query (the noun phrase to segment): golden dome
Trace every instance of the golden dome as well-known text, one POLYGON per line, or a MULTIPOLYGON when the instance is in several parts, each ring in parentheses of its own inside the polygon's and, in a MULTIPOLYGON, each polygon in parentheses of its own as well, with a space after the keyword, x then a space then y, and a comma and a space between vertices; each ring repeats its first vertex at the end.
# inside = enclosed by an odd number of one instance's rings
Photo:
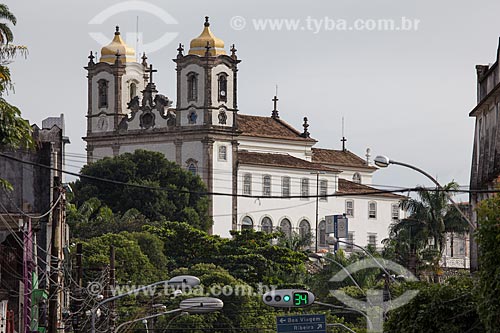
POLYGON ((100 62, 115 63, 117 53, 121 54, 120 60, 123 62, 136 62, 135 50, 127 45, 123 40, 120 35, 119 28, 117 25, 115 35, 112 41, 109 45, 105 46, 101 49, 101 55, 100 62))
POLYGON ((220 39, 214 36, 209 27, 210 25, 208 15, 205 19, 204 28, 201 34, 190 42, 190 49, 188 53, 189 54, 201 56, 205 56, 207 44, 207 42, 210 47, 209 52, 209 56, 227 55, 224 49, 224 42, 220 39))

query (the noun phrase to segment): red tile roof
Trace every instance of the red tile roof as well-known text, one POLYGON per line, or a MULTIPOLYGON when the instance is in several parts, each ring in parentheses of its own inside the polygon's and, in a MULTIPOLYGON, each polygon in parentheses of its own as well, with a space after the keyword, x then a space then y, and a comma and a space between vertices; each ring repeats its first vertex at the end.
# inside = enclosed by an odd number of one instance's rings
POLYGON ((316 140, 309 138, 304 138, 298 130, 286 122, 278 118, 238 114, 236 115, 238 129, 243 132, 243 135, 282 139, 290 139, 307 141, 316 142, 316 140))
POLYGON ((398 199, 402 199, 406 197, 401 195, 390 193, 373 193, 380 190, 366 185, 356 183, 340 178, 339 179, 338 194, 350 194, 359 195, 365 193, 370 193, 369 196, 377 196, 398 199))
POLYGON ((367 165, 365 160, 361 158, 353 153, 347 150, 337 150, 317 148, 312 148, 312 161, 316 163, 326 164, 338 166, 346 166, 360 168, 375 170, 377 169, 376 167, 367 165))
POLYGON ((278 167, 309 170, 316 171, 322 171, 335 173, 339 173, 341 171, 334 168, 328 167, 320 164, 314 163, 289 155, 281 154, 263 153, 243 151, 238 151, 238 161, 240 164, 269 166, 278 167))

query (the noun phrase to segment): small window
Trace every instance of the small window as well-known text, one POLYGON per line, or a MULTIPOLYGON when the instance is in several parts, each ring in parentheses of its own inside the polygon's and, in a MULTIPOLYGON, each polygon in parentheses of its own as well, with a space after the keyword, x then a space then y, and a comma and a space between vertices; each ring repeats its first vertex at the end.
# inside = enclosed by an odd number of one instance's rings
POLYGON ((346 216, 350 217, 354 217, 354 201, 352 200, 346 200, 345 203, 345 210, 346 216))
POLYGON ((346 243, 346 250, 350 252, 353 250, 354 238, 354 232, 352 231, 347 233, 349 234, 348 235, 346 243))
POLYGON ((253 221, 249 216, 245 216, 242 221, 241 230, 248 230, 253 229, 253 221))
POLYGON ((272 231, 272 222, 270 218, 269 217, 265 217, 262 219, 261 226, 261 231, 265 233, 271 233, 272 231))
POLYGON ((373 233, 375 234, 368 234, 368 245, 374 247, 378 246, 377 245, 377 234, 373 233))
POLYGON ((291 222, 286 218, 285 218, 281 221, 280 226, 280 230, 284 233, 286 237, 291 238, 292 234, 292 229, 291 222))
POLYGON ((353 182, 356 183, 361 184, 362 180, 360 173, 356 172, 355 174, 354 172, 353 178, 353 182))
POLYGON ((301 221, 299 225, 299 234, 301 238, 306 238, 311 232, 311 230, 310 223, 306 220, 305 219, 301 221))
POLYGON ((399 212, 400 214, 399 204, 392 204, 392 211, 391 216, 393 221, 395 221, 399 220, 399 212))
POLYGON ((246 195, 251 195, 252 189, 252 176, 250 173, 246 173, 243 177, 243 194, 246 195))
POLYGON ((285 197, 285 198, 290 196, 290 177, 286 176, 282 177, 282 196, 285 197))
POLYGON ((198 89, 198 84, 197 73, 192 72, 188 74, 187 82, 188 82, 187 100, 188 102, 193 101, 197 101, 198 89))
POLYGON ((218 84, 218 99, 219 101, 226 102, 227 100, 227 74, 223 73, 221 73, 220 75, 219 73, 218 84))
POLYGON ((108 106, 108 81, 102 79, 98 81, 98 107, 101 108, 107 108, 108 106))
POLYGON ((218 153, 218 157, 219 161, 227 161, 227 147, 225 146, 219 146, 218 153))
POLYGON ((194 175, 198 174, 197 173, 197 168, 195 164, 194 163, 190 163, 188 166, 188 171, 189 171, 194 175))
POLYGON ((325 221, 321 221, 319 224, 319 246, 325 247, 327 246, 326 239, 326 223, 325 221))
POLYGON ((137 96, 137 87, 136 83, 132 82, 129 87, 130 99, 131 100, 135 97, 137 96))
POLYGON ((369 202, 368 207, 369 207, 368 212, 368 217, 371 219, 376 219, 377 217, 377 206, 376 202, 369 202))
POLYGON ((309 194, 309 180, 308 178, 305 178, 301 179, 301 195, 303 198, 308 200, 309 194))
POLYGON ((267 175, 263 176, 263 196, 271 196, 271 177, 270 175, 267 175))
POLYGON ((327 197, 328 181, 324 179, 322 180, 320 180, 319 187, 319 193, 320 197, 319 200, 322 201, 327 201, 327 197))

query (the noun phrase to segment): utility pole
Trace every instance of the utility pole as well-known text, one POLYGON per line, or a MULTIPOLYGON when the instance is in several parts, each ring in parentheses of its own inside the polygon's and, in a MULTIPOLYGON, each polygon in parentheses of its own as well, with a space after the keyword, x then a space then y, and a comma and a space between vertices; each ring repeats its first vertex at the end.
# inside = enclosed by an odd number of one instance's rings
POLYGON ((320 171, 316 172, 316 205, 315 224, 315 251, 317 254, 318 250, 318 226, 319 202, 319 172, 320 171))
POLYGON ((74 309, 74 312, 78 312, 73 320, 73 327, 74 333, 80 333, 80 312, 82 308, 82 300, 81 300, 83 296, 82 289, 83 267, 82 262, 83 248, 82 243, 78 243, 76 249, 76 274, 77 290, 75 294, 76 297, 74 309))
MULTIPOLYGON (((52 216, 51 250, 50 271, 50 282, 49 305, 49 333, 57 333, 60 316, 60 297, 59 293, 60 285, 60 255, 61 233, 61 216, 62 212, 61 205, 59 204, 54 207, 54 210, 52 216)), ((59 176, 54 176, 53 181, 53 200, 57 200, 61 193, 61 186, 59 176)))
MULTIPOLYGON (((114 291, 116 286, 115 279, 115 248, 112 244, 110 247, 110 267, 108 291, 108 297, 112 297, 116 295, 114 295, 114 291)), ((116 321, 115 302, 111 300, 109 307, 110 314, 109 317, 109 332, 115 332, 116 321)))

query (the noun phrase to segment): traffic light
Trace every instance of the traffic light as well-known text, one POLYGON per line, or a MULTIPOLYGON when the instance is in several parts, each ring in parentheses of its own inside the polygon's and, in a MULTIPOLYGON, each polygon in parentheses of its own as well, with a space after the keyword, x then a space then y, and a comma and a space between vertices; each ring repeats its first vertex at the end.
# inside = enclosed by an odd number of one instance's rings
POLYGON ((270 306, 277 307, 291 308, 292 307, 302 307, 307 306, 313 304, 315 298, 314 294, 308 291, 303 290, 287 289, 279 289, 268 292, 263 295, 263 300, 265 304, 270 306))

